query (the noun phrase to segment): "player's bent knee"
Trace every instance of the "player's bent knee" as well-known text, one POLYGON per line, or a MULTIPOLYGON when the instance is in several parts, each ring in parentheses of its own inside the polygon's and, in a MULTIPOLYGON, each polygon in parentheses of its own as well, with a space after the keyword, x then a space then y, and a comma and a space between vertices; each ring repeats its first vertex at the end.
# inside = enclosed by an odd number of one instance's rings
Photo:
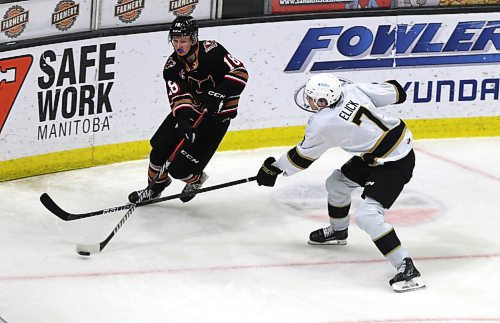
POLYGON ((384 216, 384 210, 381 204, 375 200, 368 197, 366 197, 357 209, 355 219, 356 224, 363 230, 368 233, 373 237, 376 237, 386 231, 390 225, 385 221, 384 216))
POLYGON ((328 201, 330 205, 337 206, 343 206, 348 205, 351 201, 351 193, 354 188, 349 185, 350 180, 346 178, 340 170, 335 170, 327 179, 325 183, 326 188, 328 193, 328 201))

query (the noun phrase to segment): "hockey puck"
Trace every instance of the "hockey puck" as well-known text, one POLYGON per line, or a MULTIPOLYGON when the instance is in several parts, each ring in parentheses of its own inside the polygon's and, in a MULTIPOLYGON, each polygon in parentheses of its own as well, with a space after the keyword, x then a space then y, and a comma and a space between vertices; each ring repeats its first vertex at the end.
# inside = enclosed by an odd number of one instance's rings
POLYGON ((78 251, 78 254, 82 256, 90 256, 90 252, 84 251, 78 251))

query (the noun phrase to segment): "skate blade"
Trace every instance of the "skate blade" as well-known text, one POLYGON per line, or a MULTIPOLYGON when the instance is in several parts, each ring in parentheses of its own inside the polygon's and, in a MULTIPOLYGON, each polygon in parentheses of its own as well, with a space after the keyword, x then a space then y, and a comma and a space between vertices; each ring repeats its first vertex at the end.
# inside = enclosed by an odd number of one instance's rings
POLYGON ((424 282, 421 277, 416 277, 408 281, 403 281, 392 284, 392 287, 394 291, 400 293, 405 292, 412 291, 423 288, 426 286, 424 282))
POLYGON ((322 242, 317 242, 309 240, 308 243, 310 245, 346 245, 347 243, 347 241, 345 240, 332 240, 321 243, 322 242))

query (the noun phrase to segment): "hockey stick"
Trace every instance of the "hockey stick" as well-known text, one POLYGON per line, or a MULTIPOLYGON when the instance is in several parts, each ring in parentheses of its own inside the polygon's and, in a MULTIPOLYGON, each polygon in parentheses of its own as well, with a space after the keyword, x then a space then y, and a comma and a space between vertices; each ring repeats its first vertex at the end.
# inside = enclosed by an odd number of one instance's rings
MULTIPOLYGON (((69 213, 58 206, 46 192, 40 198, 41 202, 48 210, 61 219, 65 221, 71 221, 104 214, 130 209, 134 205, 129 203, 124 205, 109 208, 85 213, 69 213)), ((256 176, 238 180, 237 180, 200 189, 190 193, 180 193, 155 199, 141 202, 136 204, 136 207, 152 204, 175 199, 188 195, 197 194, 220 189, 249 182, 256 180, 256 176)))
MULTIPOLYGON (((99 243, 86 245, 82 244, 78 244, 76 248, 77 253, 83 256, 89 256, 95 253, 101 252, 117 232, 128 219, 131 215, 135 209, 137 204, 140 204, 146 197, 146 192, 153 187, 160 177, 165 173, 172 162, 185 143, 185 138, 182 138, 179 143, 159 171, 148 185, 142 194, 139 195, 139 199, 137 203, 132 203, 130 207, 126 213, 105 240, 99 243)), ((194 129, 200 124, 207 112, 205 108, 191 127, 194 129)))
MULTIPOLYGON (((146 201, 136 205, 132 204, 128 204, 129 211, 125 215, 116 226, 109 236, 103 241, 99 243, 95 244, 91 244, 85 245, 81 244, 77 245, 77 253, 83 256, 89 256, 96 253, 101 252, 115 234, 125 222, 136 207, 160 202, 164 201, 179 198, 188 194, 184 194, 180 193, 175 195, 167 196, 162 198, 146 201)), ((233 181, 204 188, 190 193, 190 195, 197 194, 218 189, 236 185, 249 182, 256 180, 256 176, 247 178, 233 181)))

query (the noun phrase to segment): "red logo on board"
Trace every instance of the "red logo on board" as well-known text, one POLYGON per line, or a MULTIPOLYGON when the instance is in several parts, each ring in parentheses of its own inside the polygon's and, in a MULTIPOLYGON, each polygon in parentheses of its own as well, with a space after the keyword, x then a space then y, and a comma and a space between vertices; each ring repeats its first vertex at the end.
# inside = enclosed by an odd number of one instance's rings
POLYGON ((24 55, 24 56, 2 59, 0 59, 0 132, 1 132, 18 94, 31 66, 33 59, 32 55, 24 55))

